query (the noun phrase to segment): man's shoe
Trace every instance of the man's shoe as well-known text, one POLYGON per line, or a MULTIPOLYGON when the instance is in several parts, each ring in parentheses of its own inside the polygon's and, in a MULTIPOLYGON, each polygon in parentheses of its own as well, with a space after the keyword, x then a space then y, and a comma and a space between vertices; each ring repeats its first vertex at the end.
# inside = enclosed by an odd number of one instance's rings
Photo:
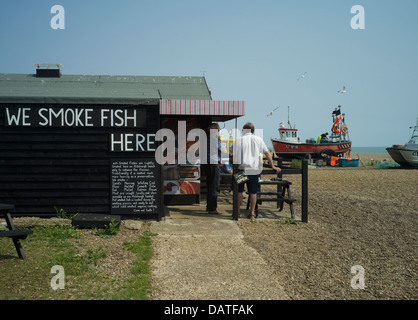
POLYGON ((208 210, 208 214, 215 214, 222 215, 223 213, 217 209, 209 211, 208 210))
POLYGON ((257 216, 254 214, 250 214, 252 213, 248 214, 248 216, 247 216, 251 221, 255 221, 255 220, 257 216))

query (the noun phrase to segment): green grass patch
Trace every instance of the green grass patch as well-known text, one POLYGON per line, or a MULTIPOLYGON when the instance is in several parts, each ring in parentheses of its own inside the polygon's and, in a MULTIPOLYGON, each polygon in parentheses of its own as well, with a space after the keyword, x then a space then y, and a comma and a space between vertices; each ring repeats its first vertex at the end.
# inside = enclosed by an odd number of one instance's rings
POLYGON ((119 231, 119 223, 112 219, 110 223, 103 228, 95 228, 94 233, 93 231, 94 234, 103 238, 107 238, 117 234, 119 231))
POLYGON ((287 217, 283 220, 278 221, 275 223, 279 224, 292 225, 296 225, 297 223, 296 221, 291 218, 287 217))
POLYGON ((293 159, 290 165, 291 168, 297 168, 301 169, 302 167, 302 160, 300 159, 293 159))
POLYGON ((100 267, 102 263, 108 256, 107 250, 115 244, 111 234, 107 234, 105 239, 100 240, 101 245, 95 245, 95 239, 101 239, 91 230, 82 230, 63 224, 57 224, 53 226, 41 226, 33 228, 34 233, 25 240, 21 240, 27 259, 19 260, 11 238, 0 238, 0 300, 16 300, 20 299, 43 300, 54 299, 58 300, 115 299, 130 299, 145 300, 150 299, 151 290, 150 269, 150 260, 153 256, 151 237, 157 235, 148 232, 146 236, 138 232, 138 239, 124 245, 120 244, 121 250, 129 250, 135 254, 132 269, 122 277, 109 275, 109 271, 104 273, 100 267), (51 273, 51 268, 56 265, 61 265, 65 271, 65 289, 52 290, 51 280, 57 273, 51 273))
POLYGON ((121 291, 118 292, 117 295, 113 296, 114 299, 137 300, 148 300, 152 289, 150 277, 150 261, 153 255, 151 237, 158 235, 146 231, 143 236, 141 236, 137 242, 131 243, 125 243, 126 248, 135 254, 136 258, 133 262, 133 266, 131 270, 132 277, 126 281, 121 291))

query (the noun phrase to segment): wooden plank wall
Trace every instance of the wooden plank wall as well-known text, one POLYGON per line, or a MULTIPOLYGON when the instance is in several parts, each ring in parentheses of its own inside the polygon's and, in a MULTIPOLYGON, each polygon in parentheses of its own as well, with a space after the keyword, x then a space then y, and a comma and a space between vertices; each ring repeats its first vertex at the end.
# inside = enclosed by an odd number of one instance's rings
MULTIPOLYGON (((5 126, 5 105, 0 105, 0 202, 14 204, 16 208, 15 215, 22 215, 46 217, 57 215, 54 207, 65 210, 67 214, 84 213, 110 213, 110 158, 154 157, 154 153, 128 152, 110 152, 110 133, 141 133, 136 128, 67 127, 13 127, 5 126)), ((155 133, 159 127, 159 119, 158 106, 143 106, 146 110, 146 132, 155 133)), ((97 108, 98 106, 91 105, 82 107, 97 108)), ((38 107, 49 107, 44 105, 38 107)))

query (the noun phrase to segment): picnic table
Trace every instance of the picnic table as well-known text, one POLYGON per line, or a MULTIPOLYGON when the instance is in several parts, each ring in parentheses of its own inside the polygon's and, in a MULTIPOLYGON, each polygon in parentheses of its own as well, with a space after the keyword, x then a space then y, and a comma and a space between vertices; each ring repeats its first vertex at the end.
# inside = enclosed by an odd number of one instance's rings
MULTIPOLYGON (((258 184, 257 200, 255 210, 256 217, 258 217, 258 205, 264 202, 276 202, 280 212, 283 210, 283 204, 286 203, 289 205, 292 219, 295 219, 293 207, 293 202, 297 201, 293 197, 292 199, 291 194, 290 185, 293 184, 289 181, 279 178, 274 178, 270 180, 260 180, 258 184), (261 185, 272 185, 277 187, 277 192, 266 191, 262 191, 261 185)), ((250 202, 248 197, 247 206, 247 211, 249 208, 250 202)))
MULTIPOLYGON (((258 209, 258 204, 269 201, 272 202, 277 202, 277 207, 281 212, 284 203, 289 205, 291 213, 291 218, 294 219, 293 203, 297 200, 291 196, 290 188, 291 182, 286 180, 282 179, 282 175, 293 174, 301 174, 301 222, 308 223, 308 161, 305 159, 302 160, 301 168, 293 168, 289 166, 283 165, 282 159, 273 156, 273 161, 277 161, 277 166, 283 170, 274 178, 270 180, 263 180, 259 182, 259 191, 257 194, 257 201, 256 208, 258 209), (261 185, 276 185, 277 187, 276 192, 265 192, 261 190, 261 185)), ((236 180, 233 178, 233 219, 238 221, 238 191, 237 193, 238 186, 236 180)), ((262 175, 266 175, 275 174, 276 172, 264 164, 263 166, 262 175)), ((234 165, 234 172, 237 172, 237 165, 234 165)), ((249 203, 247 203, 247 210, 249 207, 249 203)), ((258 215, 258 210, 256 212, 258 215)))
POLYGON ((34 232, 32 230, 16 229, 14 225, 13 220, 11 216, 10 211, 14 210, 14 205, 0 203, 0 217, 4 216, 9 230, 5 231, 0 231, 0 237, 7 237, 12 238, 15 247, 18 254, 19 258, 24 260, 26 259, 20 240, 28 238, 26 237, 34 232))

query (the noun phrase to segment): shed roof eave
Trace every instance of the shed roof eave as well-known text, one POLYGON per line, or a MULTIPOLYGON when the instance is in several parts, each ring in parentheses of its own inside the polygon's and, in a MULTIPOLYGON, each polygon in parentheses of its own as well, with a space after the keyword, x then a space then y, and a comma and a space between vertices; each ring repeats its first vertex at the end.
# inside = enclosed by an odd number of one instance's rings
POLYGON ((159 105, 159 98, 120 98, 100 97, 102 98, 94 97, 52 97, 54 96, 46 97, 32 96, 20 97, 16 97, 0 96, 0 104, 60 104, 83 105, 159 105))

